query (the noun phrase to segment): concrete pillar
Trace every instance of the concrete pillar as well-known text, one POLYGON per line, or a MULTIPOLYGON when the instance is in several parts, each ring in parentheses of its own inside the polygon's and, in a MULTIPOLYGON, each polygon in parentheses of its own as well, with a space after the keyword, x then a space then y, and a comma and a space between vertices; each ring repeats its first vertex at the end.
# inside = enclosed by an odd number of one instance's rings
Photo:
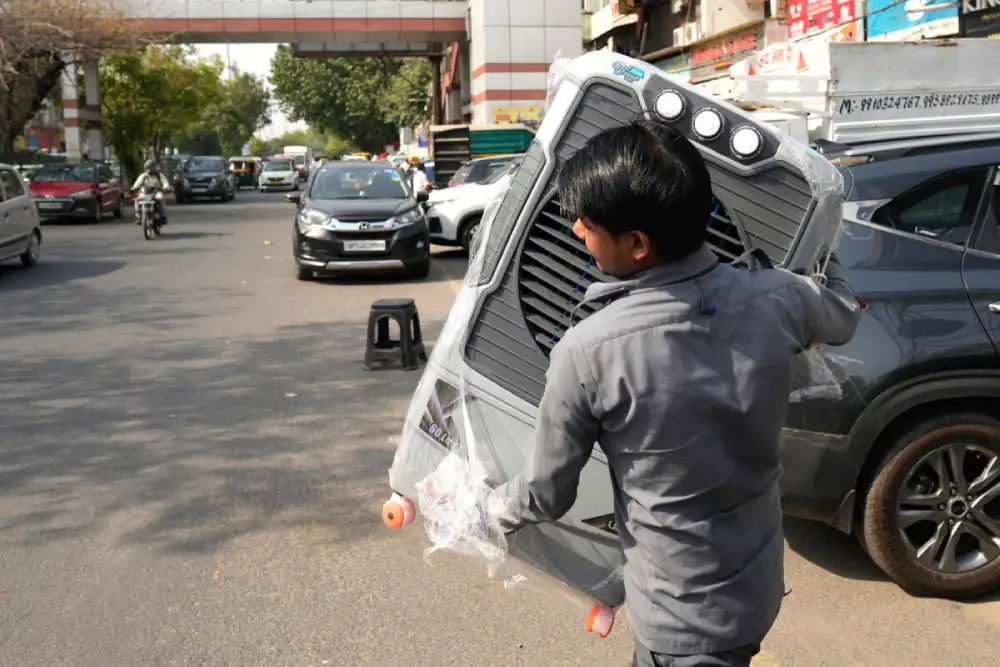
POLYGON ((442 56, 431 56, 432 72, 432 113, 431 117, 433 125, 441 125, 443 107, 441 71, 442 56))
POLYGON ((544 107, 546 94, 546 74, 555 57, 572 58, 583 54, 582 13, 580 0, 470 0, 469 34, 471 43, 472 96, 472 123, 489 124, 514 117, 539 113, 544 107))
POLYGON ((105 160, 105 147, 102 120, 100 82, 99 71, 99 63, 97 59, 87 59, 83 64, 87 138, 86 153, 91 160, 105 160))
POLYGON ((66 153, 69 161, 78 161, 82 158, 83 145, 81 128, 80 105, 77 82, 77 70, 74 56, 67 56, 68 61, 62 76, 62 101, 64 120, 64 142, 66 146, 66 153))

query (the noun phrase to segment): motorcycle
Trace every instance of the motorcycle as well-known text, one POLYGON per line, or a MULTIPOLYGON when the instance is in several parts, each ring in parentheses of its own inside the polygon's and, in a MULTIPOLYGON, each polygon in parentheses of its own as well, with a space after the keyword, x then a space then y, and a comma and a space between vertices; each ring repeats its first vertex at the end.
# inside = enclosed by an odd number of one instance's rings
POLYGON ((137 215, 143 230, 144 236, 147 240, 151 240, 156 236, 161 235, 161 230, 162 222, 157 214, 157 202, 163 199, 163 192, 155 188, 149 187, 143 187, 135 198, 137 215))

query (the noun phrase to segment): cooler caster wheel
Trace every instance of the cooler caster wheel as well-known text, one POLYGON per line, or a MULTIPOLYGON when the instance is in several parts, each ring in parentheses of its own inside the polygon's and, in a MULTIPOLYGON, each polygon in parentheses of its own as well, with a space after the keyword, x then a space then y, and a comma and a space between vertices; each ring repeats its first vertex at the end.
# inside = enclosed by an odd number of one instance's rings
POLYGON ((614 610, 599 603, 595 603, 588 616, 586 623, 586 630, 597 634, 601 638, 606 638, 611 632, 613 628, 615 618, 615 614, 614 610))
POLYGON ((415 520, 416 510, 413 502, 409 499, 394 493, 390 500, 383 505, 382 514, 383 521, 387 527, 394 529, 398 529, 410 524, 415 520))

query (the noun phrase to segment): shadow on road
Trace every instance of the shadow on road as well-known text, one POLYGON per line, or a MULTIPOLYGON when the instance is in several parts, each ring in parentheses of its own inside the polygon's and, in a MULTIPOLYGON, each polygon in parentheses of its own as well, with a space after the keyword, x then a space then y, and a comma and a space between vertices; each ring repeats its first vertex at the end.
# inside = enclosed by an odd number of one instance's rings
POLYGON ((39 544, 92 535, 115 520, 122 546, 150 547, 169 552, 210 552, 243 535, 292 526, 320 527, 324 543, 363 538, 382 527, 377 514, 385 495, 382 483, 391 460, 390 436, 397 434, 401 425, 384 414, 400 415, 421 374, 396 371, 365 372, 360 366, 365 332, 361 322, 280 328, 272 340, 230 341, 220 339, 155 342, 126 356, 119 351, 95 358, 7 359, 0 384, 0 497, 20 500, 7 506, 25 509, 0 518, 0 544, 39 544))
MULTIPOLYGON (((47 262, 43 261, 34 267, 27 268, 16 264, 0 265, 0 293, 10 291, 52 287, 76 280, 93 278, 110 274, 124 267, 127 263, 120 261, 96 260, 79 260, 47 262)), ((4 315, 11 315, 4 303, 4 315)))
POLYGON ((155 241, 175 241, 191 239, 231 236, 231 233, 209 232, 173 232, 169 223, 162 231, 162 235, 155 241))
POLYGON ((418 283, 433 283, 463 279, 468 269, 469 258, 462 250, 435 251, 432 254, 430 274, 425 278, 419 279, 408 278, 403 271, 390 271, 321 275, 314 278, 316 282, 327 284, 354 285, 374 285, 397 282, 418 283))
POLYGON ((790 548, 795 552, 811 562, 837 575, 853 579, 869 581, 887 581, 888 577, 883 573, 865 553, 854 536, 846 535, 825 524, 785 516, 784 521, 785 537, 790 548))

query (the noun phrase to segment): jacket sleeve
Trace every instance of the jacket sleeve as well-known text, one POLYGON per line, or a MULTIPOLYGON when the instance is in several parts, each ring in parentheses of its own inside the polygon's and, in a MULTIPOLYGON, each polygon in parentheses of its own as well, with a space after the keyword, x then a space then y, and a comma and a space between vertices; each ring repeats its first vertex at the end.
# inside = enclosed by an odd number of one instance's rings
POLYGON ((792 274, 796 281, 795 290, 803 304, 805 317, 803 335, 803 346, 815 344, 842 345, 851 340, 856 330, 862 314, 862 310, 847 279, 846 273, 835 256, 831 256, 826 273, 826 286, 821 285, 808 276, 792 274))
POLYGON ((141 186, 144 179, 144 174, 140 174, 140 175, 133 184, 131 189, 134 191, 138 190, 141 186))
POLYGON ((559 520, 571 507, 576 499, 580 474, 591 454, 600 432, 600 420, 593 409, 596 392, 592 374, 571 329, 552 351, 545 389, 539 406, 533 448, 522 473, 495 491, 501 509, 498 513, 501 525, 509 531, 525 524, 559 520))

